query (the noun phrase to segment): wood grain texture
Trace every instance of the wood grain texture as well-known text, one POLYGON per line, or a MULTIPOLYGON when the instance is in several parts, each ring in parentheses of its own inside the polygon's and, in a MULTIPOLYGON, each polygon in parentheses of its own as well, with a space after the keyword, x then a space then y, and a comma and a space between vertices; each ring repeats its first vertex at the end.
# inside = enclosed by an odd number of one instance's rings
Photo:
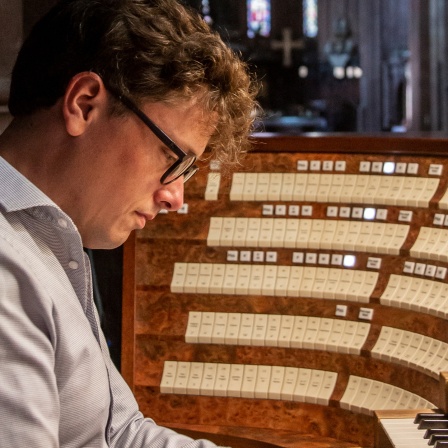
MULTIPOLYGON (((413 216, 408 237, 397 255, 356 252, 355 269, 365 270, 370 256, 382 258, 378 281, 368 303, 324 298, 251 295, 172 293, 170 287, 175 262, 193 263, 227 263, 227 251, 244 249, 240 247, 206 246, 210 217, 262 217, 262 203, 290 205, 288 201, 229 201, 231 177, 223 175, 217 201, 204 201, 204 194, 208 170, 205 165, 187 188, 186 199, 190 212, 185 215, 174 213, 159 216, 126 243, 125 256, 123 327, 123 374, 134 390, 142 412, 159 423, 173 427, 247 439, 287 448, 298 446, 317 447, 374 447, 375 416, 346 411, 339 404, 352 374, 396 386, 423 397, 437 406, 446 406, 446 390, 442 391, 438 380, 405 365, 373 358, 371 352, 383 326, 419 333, 448 343, 448 327, 445 319, 422 312, 382 305, 380 300, 391 274, 402 275, 404 262, 429 263, 429 261, 411 257, 410 252, 422 226, 432 227, 435 213, 448 213, 439 209, 438 202, 448 188, 448 140, 439 136, 417 136, 413 137, 381 135, 364 136, 339 134, 290 137, 254 136, 254 151, 249 154, 240 170, 251 172, 296 172, 297 160, 347 161, 346 175, 358 173, 360 161, 418 163, 418 176, 426 176, 431 164, 443 164, 443 174, 439 180, 439 186, 428 207, 403 207, 384 205, 388 212, 386 223, 399 223, 399 211, 412 210, 413 216), (214 344, 193 344, 184 342, 189 311, 236 313, 257 313, 335 318, 336 304, 347 304, 346 320, 361 321, 358 316, 361 308, 368 307, 374 310, 369 333, 360 355, 296 348, 214 344), (270 365, 335 371, 339 374, 328 406, 293 401, 211 397, 159 393, 163 365, 166 360, 180 361, 270 365)), ((277 251, 279 265, 292 266, 292 255, 297 249, 275 248, 257 248, 277 251)), ((313 202, 299 205, 312 205, 312 219, 327 219, 327 203, 313 202)), ((314 250, 300 249, 305 252, 350 254, 354 251, 314 250)), ((369 205, 340 202, 335 206, 362 207, 369 205)), ((431 259, 430 264, 440 267, 448 267, 448 263, 431 259)))

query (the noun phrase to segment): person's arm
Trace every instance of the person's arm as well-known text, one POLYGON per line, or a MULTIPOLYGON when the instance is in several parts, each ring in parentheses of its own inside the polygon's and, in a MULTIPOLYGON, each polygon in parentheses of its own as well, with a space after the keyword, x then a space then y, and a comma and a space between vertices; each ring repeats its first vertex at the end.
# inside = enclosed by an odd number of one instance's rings
POLYGON ((195 448, 209 448, 216 447, 215 443, 205 440, 194 440, 186 436, 179 434, 172 430, 158 425, 151 418, 144 418, 140 411, 132 393, 122 377, 110 361, 110 377, 113 400, 111 424, 109 430, 111 448, 195 448))
POLYGON ((54 353, 51 341, 51 323, 46 318, 48 310, 41 310, 42 303, 37 303, 42 294, 37 290, 39 286, 28 278, 26 273, 0 253, 0 446, 11 448, 33 447, 46 448, 59 448, 59 426, 60 410, 57 386, 54 370, 54 353))

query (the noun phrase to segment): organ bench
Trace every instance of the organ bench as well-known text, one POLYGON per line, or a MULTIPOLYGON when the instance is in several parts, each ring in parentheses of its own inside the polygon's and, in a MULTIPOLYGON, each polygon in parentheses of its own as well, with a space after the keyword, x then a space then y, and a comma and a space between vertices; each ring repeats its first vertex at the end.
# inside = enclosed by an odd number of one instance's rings
POLYGON ((388 434, 380 422, 390 411, 414 415, 422 409, 446 411, 446 372, 448 368, 448 139, 426 136, 305 135, 292 137, 262 134, 254 135, 254 147, 236 171, 228 174, 217 160, 206 160, 197 175, 186 185, 185 204, 178 212, 162 213, 142 230, 131 235, 124 248, 122 374, 136 395, 142 412, 163 425, 233 447, 381 447, 388 434))

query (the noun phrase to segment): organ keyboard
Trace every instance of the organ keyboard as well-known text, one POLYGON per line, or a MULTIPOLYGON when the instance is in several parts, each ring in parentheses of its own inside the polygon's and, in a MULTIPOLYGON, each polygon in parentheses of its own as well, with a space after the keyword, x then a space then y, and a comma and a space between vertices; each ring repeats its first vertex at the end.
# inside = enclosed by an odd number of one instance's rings
POLYGON ((390 447, 390 428, 399 424, 389 417, 399 412, 413 418, 422 408, 430 412, 446 408, 446 384, 440 379, 448 369, 448 149, 448 140, 418 137, 341 135, 284 137, 262 135, 254 136, 254 149, 236 172, 229 176, 212 160, 187 184, 184 207, 176 213, 163 213, 127 241, 124 252, 123 326, 122 372, 136 396, 142 411, 159 423, 187 433, 196 431, 217 443, 235 446, 322 447, 390 447))
POLYGON ((441 408, 437 410, 423 409, 416 413, 412 411, 376 411, 375 414, 377 421, 375 436, 375 448, 415 448, 432 446, 436 448, 442 448, 448 446, 448 377, 448 373, 441 373, 439 378, 441 402, 441 408))

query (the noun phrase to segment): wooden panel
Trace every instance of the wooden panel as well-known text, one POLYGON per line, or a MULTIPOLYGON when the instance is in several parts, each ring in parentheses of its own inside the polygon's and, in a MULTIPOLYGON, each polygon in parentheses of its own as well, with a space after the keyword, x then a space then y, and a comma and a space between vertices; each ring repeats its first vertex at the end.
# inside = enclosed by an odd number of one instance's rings
POLYGON ((122 374, 135 392, 143 413, 168 426, 261 441, 283 447, 301 446, 372 447, 374 443, 375 419, 372 409, 345 398, 353 377, 363 378, 369 385, 392 389, 404 397, 417 397, 436 406, 443 406, 446 398, 441 394, 439 380, 416 364, 406 364, 399 358, 374 357, 372 352, 383 329, 389 327, 413 335, 422 335, 441 344, 448 344, 447 324, 444 312, 431 312, 405 305, 385 305, 381 298, 389 284, 391 274, 412 279, 427 279, 445 286, 447 261, 411 257, 411 251, 422 227, 444 230, 446 212, 438 205, 448 188, 447 139, 435 136, 368 136, 339 134, 290 137, 256 135, 254 148, 240 168, 239 173, 290 173, 358 175, 420 179, 437 179, 437 186, 426 207, 351 201, 348 197, 336 202, 273 200, 229 200, 233 176, 222 173, 217 200, 204 200, 208 170, 205 166, 186 187, 187 214, 162 214, 130 238, 125 247, 122 374), (378 280, 367 302, 360 302, 356 296, 333 298, 311 294, 293 297, 287 294, 232 294, 171 291, 175 263, 195 263, 233 265, 330 268, 319 255, 332 261, 348 255, 355 255, 355 264, 351 267, 336 266, 342 271, 357 270, 377 274, 378 280), (372 222, 409 226, 409 231, 399 251, 394 254, 349 249, 246 246, 207 245, 211 217, 238 218, 369 222, 355 212, 366 209, 383 210, 372 222), (277 367, 337 372, 337 379, 327 404, 309 399, 285 399, 211 396, 159 392, 165 361, 277 367), (359 353, 303 346, 257 345, 242 343, 187 342, 185 338, 189 316, 192 311, 204 313, 287 316, 370 324, 368 333, 359 353), (265 254, 275 253, 276 261, 254 262, 255 251, 265 254), (394 162, 396 171, 387 175, 381 170, 386 162, 394 162), (290 205, 298 206, 299 215, 289 215, 290 205), (296 263, 294 253, 303 253, 304 262, 296 263), (251 263, 241 261, 242 252, 249 253, 251 263), (335 314, 339 306, 346 307, 346 316, 335 314), (272 206, 272 215, 265 215, 265 206, 272 206), (276 215, 277 206, 286 211, 286 215, 276 215), (365 312, 374 312, 371 320, 365 317, 365 312), (409 265, 421 270, 407 272, 409 265), (338 211, 336 216, 329 215, 329 209, 338 211), (229 258, 237 253, 235 261, 229 258), (336 166, 345 168, 337 172, 336 166))

